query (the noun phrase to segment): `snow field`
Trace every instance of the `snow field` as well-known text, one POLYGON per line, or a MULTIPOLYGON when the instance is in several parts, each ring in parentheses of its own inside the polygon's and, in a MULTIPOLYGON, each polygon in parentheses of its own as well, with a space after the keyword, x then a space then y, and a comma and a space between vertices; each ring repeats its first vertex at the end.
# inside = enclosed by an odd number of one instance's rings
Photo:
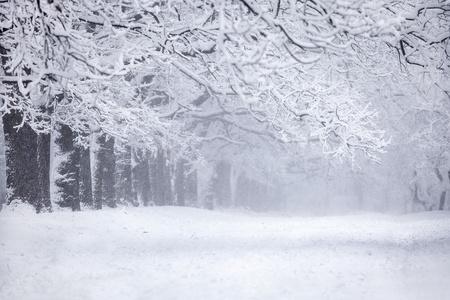
POLYGON ((232 211, 210 211, 191 208, 165 207, 106 209, 102 211, 62 212, 36 215, 24 205, 4 209, 0 214, 0 299, 242 299, 436 299, 450 299, 450 212, 435 212, 401 216, 391 216, 376 214, 360 214, 328 217, 302 218, 232 211))

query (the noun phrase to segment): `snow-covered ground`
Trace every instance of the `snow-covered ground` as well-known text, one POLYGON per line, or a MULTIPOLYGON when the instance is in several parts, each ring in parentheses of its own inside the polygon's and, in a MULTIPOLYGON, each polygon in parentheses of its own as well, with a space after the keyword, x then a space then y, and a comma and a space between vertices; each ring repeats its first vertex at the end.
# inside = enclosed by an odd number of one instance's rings
POLYGON ((239 211, 210 211, 191 208, 165 207, 106 209, 102 211, 64 212, 36 215, 24 205, 18 205, 13 212, 11 206, 0 212, 0 299, 63 299, 251 299, 425 299, 429 300, 450 299, 450 212, 435 212, 401 216, 391 216, 376 214, 357 214, 342 216, 305 218, 251 213, 239 211))

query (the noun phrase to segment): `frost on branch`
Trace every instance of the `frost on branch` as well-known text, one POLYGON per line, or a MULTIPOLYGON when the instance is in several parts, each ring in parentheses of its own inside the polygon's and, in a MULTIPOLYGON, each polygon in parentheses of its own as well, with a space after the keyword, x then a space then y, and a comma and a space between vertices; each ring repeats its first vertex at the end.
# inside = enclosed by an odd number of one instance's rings
MULTIPOLYGON (((325 95, 331 97, 332 101, 328 102, 323 99, 318 99, 312 104, 310 117, 319 122, 312 127, 311 137, 318 137, 323 143, 324 153, 338 158, 349 157, 353 162, 358 152, 378 162, 377 153, 383 153, 385 148, 390 143, 384 139, 384 131, 378 129, 374 122, 376 117, 376 113, 370 109, 369 104, 361 108, 349 98, 354 96, 347 93, 340 95, 325 95)), ((314 97, 319 97, 324 95, 317 95, 314 97)))
MULTIPOLYGON (((357 151, 372 157, 386 145, 382 133, 376 130, 373 121, 374 114, 364 107, 368 101, 353 91, 342 92, 349 85, 329 79, 319 82, 323 86, 302 85, 312 77, 324 77, 330 70, 322 63, 331 55, 355 57, 354 45, 363 39, 380 39, 395 45, 400 40, 407 62, 414 62, 415 53, 427 49, 442 54, 442 45, 448 42, 448 33, 441 33, 448 21, 448 4, 441 1, 432 4, 401 4, 389 1, 269 1, 265 0, 207 1, 125 1, 117 2, 89 0, 83 1, 19 1, 1 2, 0 24, 5 73, 0 75, 2 81, 9 84, 7 91, 2 91, 3 113, 13 108, 24 112, 27 122, 41 122, 33 128, 45 128, 43 120, 57 120, 81 131, 97 126, 112 135, 151 147, 163 136, 177 143, 191 138, 192 132, 182 123, 196 115, 213 116, 220 110, 222 121, 236 124, 242 131, 262 133, 287 142, 305 143, 310 132, 324 143, 325 151, 334 155, 354 157, 357 151), (145 98, 160 97, 164 94, 166 100, 163 105, 154 105, 145 98), (419 32, 417 27, 429 15, 431 19, 419 32), (36 117, 40 106, 44 106, 46 117, 36 117), (154 81, 144 82, 137 77, 154 76, 154 81), (10 97, 14 87, 21 97, 10 97), (311 87, 324 91, 318 94, 311 87)), ((443 61, 430 57, 435 63, 443 61)))

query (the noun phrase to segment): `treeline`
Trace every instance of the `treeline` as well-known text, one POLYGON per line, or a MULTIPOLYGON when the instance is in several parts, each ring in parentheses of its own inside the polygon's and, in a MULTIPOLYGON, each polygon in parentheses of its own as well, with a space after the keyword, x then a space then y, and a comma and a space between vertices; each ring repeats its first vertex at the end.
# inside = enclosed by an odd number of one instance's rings
POLYGON ((21 124, 23 118, 17 110, 3 116, 3 125, 5 144, 7 205, 16 200, 28 203, 34 206, 37 212, 50 212, 57 208, 68 208, 74 211, 85 209, 101 209, 106 206, 112 208, 122 205, 143 206, 157 206, 170 205, 203 207, 210 209, 218 207, 243 207, 259 211, 278 209, 282 207, 278 186, 259 182, 242 173, 232 175, 232 164, 224 159, 216 161, 212 176, 208 180, 205 190, 199 192, 197 171, 188 160, 174 158, 170 150, 161 146, 155 150, 134 148, 100 130, 92 131, 91 136, 82 136, 64 124, 56 124, 52 133, 37 133, 27 123, 21 124))
POLYGON ((80 137, 66 124, 56 124, 52 133, 37 133, 26 123, 21 126, 22 118, 21 113, 16 111, 3 115, 3 124, 5 143, 7 205, 16 199, 33 205, 37 212, 52 211, 52 204, 77 211, 83 208, 100 209, 105 206, 115 207, 119 204, 128 205, 194 205, 197 201, 197 180, 195 170, 188 169, 186 161, 171 162, 170 151, 161 147, 156 151, 132 148, 99 130, 92 132, 91 136, 80 137), (82 137, 87 143, 76 142, 82 137), (51 186, 55 187, 51 195, 51 186))

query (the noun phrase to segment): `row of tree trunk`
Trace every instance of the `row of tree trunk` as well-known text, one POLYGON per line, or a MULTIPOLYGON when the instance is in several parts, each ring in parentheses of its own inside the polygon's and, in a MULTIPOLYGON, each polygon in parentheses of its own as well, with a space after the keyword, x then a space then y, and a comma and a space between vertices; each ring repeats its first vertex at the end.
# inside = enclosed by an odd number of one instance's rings
POLYGON ((257 211, 280 210, 283 205, 281 190, 279 185, 267 182, 260 182, 233 168, 232 164, 224 160, 216 162, 212 178, 210 182, 210 190, 209 197, 204 201, 208 201, 205 206, 211 209, 215 207, 223 207, 228 208, 241 207, 257 211))
POLYGON ((146 150, 136 149, 116 142, 114 138, 102 132, 95 132, 88 148, 76 144, 77 134, 68 125, 58 124, 52 134, 38 134, 26 123, 22 125, 23 117, 17 110, 3 116, 3 126, 5 142, 7 205, 16 199, 33 205, 38 213, 52 210, 52 204, 77 211, 85 207, 100 210, 103 206, 114 207, 118 204, 131 205, 184 205, 188 202, 193 203, 197 201, 197 188, 196 173, 188 170, 186 160, 175 163, 169 163, 168 152, 161 148, 153 154, 146 150))

